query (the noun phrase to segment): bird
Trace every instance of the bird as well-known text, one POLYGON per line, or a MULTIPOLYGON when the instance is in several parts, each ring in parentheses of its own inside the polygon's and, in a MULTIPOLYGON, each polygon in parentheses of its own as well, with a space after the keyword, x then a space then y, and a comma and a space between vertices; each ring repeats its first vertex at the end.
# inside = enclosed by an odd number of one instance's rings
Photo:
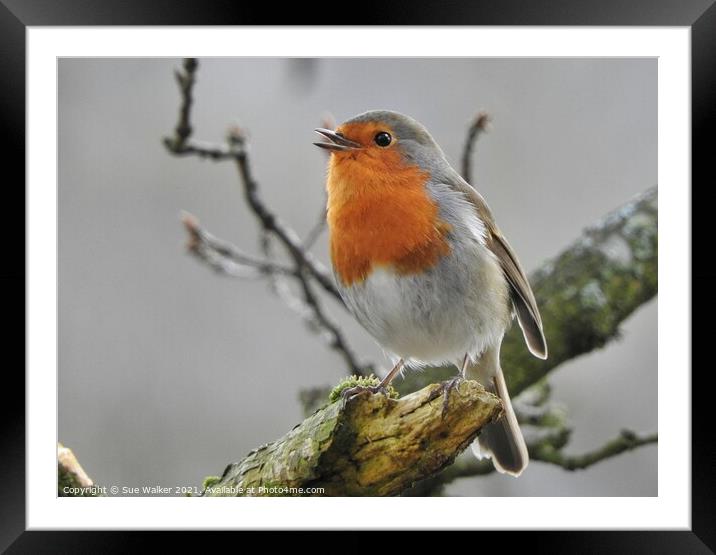
POLYGON ((500 349, 504 335, 516 316, 530 353, 545 360, 548 352, 540 313, 526 274, 498 226, 484 197, 452 167, 441 148, 422 124, 408 116, 391 110, 371 110, 352 117, 332 130, 323 128, 314 129, 323 139, 313 144, 329 152, 326 183, 330 258, 338 292, 351 313, 395 363, 376 389, 384 390, 404 368, 455 364, 460 374, 448 384, 451 388, 464 379, 477 380, 485 389, 499 397, 503 407, 501 417, 483 428, 471 447, 477 458, 489 457, 499 472, 518 477, 530 461, 527 448, 513 409, 500 362, 500 349))

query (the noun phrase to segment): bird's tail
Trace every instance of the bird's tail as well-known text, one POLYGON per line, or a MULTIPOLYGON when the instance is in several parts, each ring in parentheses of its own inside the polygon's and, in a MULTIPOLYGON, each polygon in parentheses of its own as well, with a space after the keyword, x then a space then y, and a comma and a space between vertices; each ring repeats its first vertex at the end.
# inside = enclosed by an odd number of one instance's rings
POLYGON ((491 458, 495 467, 499 472, 509 474, 516 477, 520 475, 526 467, 529 461, 528 451, 513 409, 499 360, 499 346, 487 349, 478 361, 467 366, 465 378, 479 381, 488 391, 498 396, 501 400, 505 411, 498 420, 484 427, 480 435, 472 445, 473 452, 480 459, 487 457, 491 458))

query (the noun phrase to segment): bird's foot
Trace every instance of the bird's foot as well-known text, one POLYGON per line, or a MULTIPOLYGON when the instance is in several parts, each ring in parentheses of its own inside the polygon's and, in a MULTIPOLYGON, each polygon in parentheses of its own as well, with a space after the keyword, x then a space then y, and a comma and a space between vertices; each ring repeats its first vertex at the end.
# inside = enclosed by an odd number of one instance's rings
POLYGON ((459 386, 465 379, 459 375, 449 380, 442 383, 443 390, 443 398, 442 415, 443 419, 447 413, 449 406, 449 398, 451 390, 456 389, 459 393, 459 386))
POLYGON ((341 396, 344 404, 350 399, 355 396, 367 391, 372 394, 376 394, 380 393, 389 398, 389 392, 386 386, 379 384, 374 386, 365 386, 359 385, 351 387, 346 389, 341 392, 341 396))

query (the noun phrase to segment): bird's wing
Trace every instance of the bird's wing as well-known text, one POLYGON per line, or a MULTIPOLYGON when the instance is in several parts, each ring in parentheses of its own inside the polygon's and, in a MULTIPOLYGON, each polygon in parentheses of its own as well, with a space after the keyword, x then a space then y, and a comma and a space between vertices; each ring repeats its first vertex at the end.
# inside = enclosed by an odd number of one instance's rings
POLYGON ((454 186, 465 194, 476 209, 480 218, 484 222, 486 231, 486 244, 498 259, 511 289, 511 297, 519 324, 522 330, 527 346, 532 354, 543 359, 547 359, 547 346, 543 331, 541 318, 537 304, 525 273, 511 247, 500 231, 484 198, 471 186, 461 178, 454 186))

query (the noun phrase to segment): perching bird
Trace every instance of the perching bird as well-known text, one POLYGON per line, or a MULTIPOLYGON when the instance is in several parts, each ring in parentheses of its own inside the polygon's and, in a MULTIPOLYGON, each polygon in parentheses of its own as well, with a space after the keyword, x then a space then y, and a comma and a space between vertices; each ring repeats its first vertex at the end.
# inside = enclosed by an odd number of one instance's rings
POLYGON ((341 124, 336 130, 316 129, 327 141, 314 144, 331 152, 327 180, 327 218, 329 227, 331 260, 340 294, 353 315, 397 362, 379 385, 385 388, 405 364, 426 365, 457 364, 462 378, 475 379, 501 399, 505 411, 497 421, 486 426, 472 447, 478 457, 490 456, 498 471, 518 476, 528 464, 528 452, 510 401, 499 359, 502 339, 515 314, 531 354, 543 359, 547 357, 547 347, 537 304, 524 271, 497 225, 483 197, 451 167, 441 149, 422 124, 409 117, 392 111, 368 111, 341 124))

